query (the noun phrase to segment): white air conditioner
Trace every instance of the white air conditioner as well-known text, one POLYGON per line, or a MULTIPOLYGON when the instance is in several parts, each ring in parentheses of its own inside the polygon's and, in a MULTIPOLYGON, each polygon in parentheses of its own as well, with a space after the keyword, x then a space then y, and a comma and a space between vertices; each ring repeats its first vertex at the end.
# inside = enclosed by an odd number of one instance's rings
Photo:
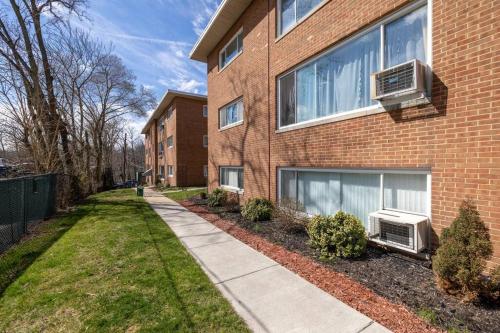
POLYGON ((384 101, 399 100, 407 100, 417 98, 425 97, 426 75, 426 65, 421 63, 419 60, 414 59, 408 62, 371 74, 371 98, 374 100, 384 101))
POLYGON ((369 236, 370 240, 384 245, 413 253, 419 253, 426 247, 428 232, 428 217, 420 215, 404 213, 395 211, 385 210, 380 210, 369 215, 369 236))

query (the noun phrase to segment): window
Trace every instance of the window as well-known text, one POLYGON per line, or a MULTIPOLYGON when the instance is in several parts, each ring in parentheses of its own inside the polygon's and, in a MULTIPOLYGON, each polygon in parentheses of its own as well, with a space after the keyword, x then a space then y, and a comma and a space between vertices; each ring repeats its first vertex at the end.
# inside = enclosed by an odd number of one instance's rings
POLYGON ((418 173, 389 171, 385 172, 344 170, 299 170, 281 169, 280 174, 280 199, 288 199, 297 203, 297 208, 303 210, 309 214, 331 215, 340 210, 350 213, 356 216, 368 227, 369 214, 380 209, 390 209, 427 215, 429 211, 428 202, 430 190, 428 186, 428 178, 430 174, 424 172, 418 173))
POLYGON ((167 110, 167 114, 166 116, 168 121, 172 116, 173 114, 173 107, 172 106, 167 110))
POLYGON ((227 187, 233 189, 239 190, 243 190, 244 186, 243 181, 243 167, 220 167, 220 186, 227 187))
POLYGON ((174 175, 174 169, 173 165, 168 165, 167 167, 168 177, 173 177, 174 175))
POLYGON ((203 138, 203 147, 206 147, 204 148, 208 147, 208 135, 204 135, 203 138))
POLYGON ((243 123, 243 99, 239 99, 239 100, 234 102, 220 109, 219 112, 220 121, 219 128, 222 129, 231 125, 235 125, 243 123))
POLYGON ((160 166, 160 178, 164 178, 165 174, 165 170, 164 166, 160 166))
POLYGON ((167 139, 167 147, 169 148, 173 148, 174 146, 173 136, 169 136, 167 139))
POLYGON ((203 168, 203 174, 206 179, 208 176, 208 165, 204 165, 203 168))
POLYGON ((157 126, 158 128, 158 132, 161 133, 163 132, 164 128, 165 117, 160 117, 158 120, 157 126))
POLYGON ((377 103, 370 99, 370 74, 415 58, 425 63, 427 59, 427 6, 423 6, 405 15, 387 22, 382 23, 340 45, 335 47, 324 54, 302 65, 278 79, 279 99, 278 104, 280 127, 296 124, 333 116, 351 111, 367 109, 377 107, 377 103))
POLYGON ((279 20, 278 22, 279 30, 278 34, 281 35, 288 31, 299 22, 320 5, 324 0, 278 0, 279 8, 279 20))
POLYGON ((159 155, 162 155, 164 151, 164 147, 162 142, 161 141, 158 145, 159 155))
POLYGON ((224 68, 235 58, 243 51, 243 33, 242 28, 229 42, 219 53, 219 70, 222 70, 224 68))
POLYGON ((208 107, 209 106, 205 105, 203 107, 203 117, 208 117, 208 107))

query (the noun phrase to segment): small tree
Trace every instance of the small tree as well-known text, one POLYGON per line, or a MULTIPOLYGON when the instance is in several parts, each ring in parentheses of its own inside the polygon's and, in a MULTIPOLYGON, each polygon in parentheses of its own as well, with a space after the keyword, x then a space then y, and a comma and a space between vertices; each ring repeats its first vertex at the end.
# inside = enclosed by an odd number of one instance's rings
POLYGON ((482 285, 481 275, 486 266, 486 261, 492 256, 492 245, 488 231, 488 229, 482 220, 476 207, 471 201, 467 200, 462 203, 460 208, 458 217, 454 220, 450 227, 443 229, 440 240, 440 245, 435 256, 433 258, 433 269, 437 278, 437 283, 446 291, 452 293, 462 293, 468 301, 476 298, 481 289, 482 285))

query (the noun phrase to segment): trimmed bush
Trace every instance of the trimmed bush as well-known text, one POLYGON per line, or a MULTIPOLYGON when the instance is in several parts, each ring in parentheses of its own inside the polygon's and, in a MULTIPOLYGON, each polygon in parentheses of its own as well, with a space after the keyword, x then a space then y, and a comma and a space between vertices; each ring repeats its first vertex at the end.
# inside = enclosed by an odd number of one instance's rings
POLYGON ((485 269, 487 260, 492 256, 492 245, 488 231, 488 229, 482 220, 474 204, 470 201, 464 201, 459 210, 459 215, 453 222, 449 228, 443 229, 440 239, 440 246, 437 250, 436 254, 433 258, 433 269, 436 276, 438 285, 448 292, 454 294, 462 294, 466 300, 474 300, 482 289, 482 273, 485 269))
POLYGON ((227 193, 223 190, 219 188, 215 188, 208 196, 208 200, 207 203, 209 207, 220 207, 224 205, 226 203, 227 199, 227 193))
POLYGON ((327 259, 332 259, 335 257, 358 257, 365 253, 366 249, 367 241, 366 233, 363 225, 359 219, 353 215, 340 211, 335 216, 316 216, 312 218, 308 225, 307 229, 310 239, 311 246, 320 250, 321 257, 327 259))
POLYGON ((248 201, 243 207, 241 211, 242 216, 247 219, 254 222, 259 221, 267 221, 271 219, 273 213, 274 207, 273 203, 270 200, 262 198, 253 198, 248 201))

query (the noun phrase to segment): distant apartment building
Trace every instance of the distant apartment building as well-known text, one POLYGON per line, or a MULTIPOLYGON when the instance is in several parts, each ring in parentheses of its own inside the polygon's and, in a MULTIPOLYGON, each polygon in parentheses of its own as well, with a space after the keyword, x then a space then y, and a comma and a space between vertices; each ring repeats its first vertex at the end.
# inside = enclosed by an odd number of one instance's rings
POLYGON ((396 0, 337 1, 319 0, 224 0, 191 52, 191 58, 207 64, 208 80, 209 189, 220 187, 240 193, 246 199, 259 196, 275 200, 292 199, 301 204, 308 214, 330 214, 343 210, 358 216, 372 236, 376 233, 381 241, 397 243, 400 248, 412 247, 424 237, 435 241, 442 228, 451 225, 462 199, 471 198, 476 202, 481 215, 489 228, 494 247, 494 262, 500 264, 500 109, 496 103, 500 101, 500 35, 498 24, 500 9, 496 1, 396 0), (400 217, 400 225, 393 217, 372 214, 389 210, 400 217), (430 225, 421 236, 419 223, 423 216, 430 225))
POLYGON ((207 182, 207 149, 208 145, 207 126, 207 96, 184 92, 169 90, 163 97, 158 106, 149 119, 142 131, 145 136, 145 153, 146 177, 147 183, 152 185, 157 183, 168 184, 172 186, 205 186, 207 182))

